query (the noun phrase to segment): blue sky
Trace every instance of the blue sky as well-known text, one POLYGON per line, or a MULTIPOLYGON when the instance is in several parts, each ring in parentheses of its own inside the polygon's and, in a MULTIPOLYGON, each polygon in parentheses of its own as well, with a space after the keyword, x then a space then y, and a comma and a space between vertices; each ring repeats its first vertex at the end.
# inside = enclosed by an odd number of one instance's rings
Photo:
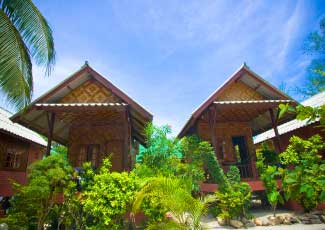
POLYGON ((154 122, 159 125, 168 124, 172 126, 175 134, 177 133, 195 108, 200 104, 245 61, 249 67, 276 86, 283 82, 290 86, 301 84, 310 58, 302 54, 302 44, 308 33, 317 28, 319 20, 325 11, 324 1, 260 1, 200 0, 128 1, 122 0, 100 1, 63 0, 43 1, 34 1, 49 22, 53 29, 57 55, 56 65, 51 77, 45 77, 40 68, 34 68, 35 88, 34 96, 37 97, 77 70, 88 60, 90 65, 154 114, 154 122))

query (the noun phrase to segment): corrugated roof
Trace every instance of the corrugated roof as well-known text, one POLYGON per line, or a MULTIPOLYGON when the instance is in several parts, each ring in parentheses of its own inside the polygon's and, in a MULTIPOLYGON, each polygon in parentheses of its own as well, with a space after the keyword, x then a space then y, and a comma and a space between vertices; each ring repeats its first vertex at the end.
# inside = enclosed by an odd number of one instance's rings
MULTIPOLYGON (((229 85, 235 83, 233 82, 239 81, 245 84, 256 91, 258 93, 262 95, 266 98, 272 100, 290 100, 296 104, 297 102, 289 96, 280 90, 275 87, 252 70, 245 63, 237 70, 218 88, 198 107, 195 109, 177 136, 180 138, 186 135, 186 132, 193 126, 196 121, 209 106, 214 102, 215 102, 218 97, 229 85)), ((269 127, 264 127, 263 126, 264 130, 269 127)), ((283 121, 288 119, 286 117, 283 121)), ((267 125, 270 126, 270 124, 267 125)))
POLYGON ((43 146, 47 145, 46 141, 38 134, 35 132, 23 126, 13 122, 8 118, 12 116, 10 112, 0 107, 0 130, 4 130, 4 131, 20 137, 26 140, 28 140, 43 146))
POLYGON ((117 106, 125 106, 128 104, 124 103, 36 103, 38 104, 34 104, 38 107, 90 107, 96 107, 117 106))
POLYGON ((246 100, 242 101, 214 101, 215 104, 253 104, 270 103, 289 103, 293 101, 291 100, 246 100))
MULTIPOLYGON (((314 120, 316 121, 309 121, 309 119, 301 120, 300 120, 295 119, 288 122, 278 126, 278 131, 280 136, 281 135, 300 128, 314 123, 318 121, 319 119, 314 120)), ((302 102, 301 104, 305 106, 317 107, 325 104, 325 91, 324 91, 313 96, 302 102)), ((273 129, 271 129, 254 137, 254 144, 257 144, 264 141, 272 138, 276 136, 273 129)))

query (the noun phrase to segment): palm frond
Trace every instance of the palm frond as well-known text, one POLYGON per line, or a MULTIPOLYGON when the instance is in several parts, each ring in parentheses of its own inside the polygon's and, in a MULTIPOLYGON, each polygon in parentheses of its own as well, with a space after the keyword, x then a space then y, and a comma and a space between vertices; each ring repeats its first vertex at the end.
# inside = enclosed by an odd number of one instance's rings
POLYGON ((0 85, 1 89, 10 102, 16 105, 16 107, 21 108, 25 106, 30 102, 32 94, 33 87, 32 72, 32 64, 30 58, 28 49, 25 45, 18 31, 11 22, 9 17, 3 12, 5 11, 0 10, 0 85))
POLYGON ((35 60, 37 65, 45 66, 46 70, 46 73, 49 74, 55 62, 55 55, 54 44, 53 40, 52 31, 48 23, 41 13, 33 3, 31 0, 2 0, 1 6, 4 12, 8 15, 10 19, 21 35, 22 38, 26 45, 29 49, 32 56, 35 60))

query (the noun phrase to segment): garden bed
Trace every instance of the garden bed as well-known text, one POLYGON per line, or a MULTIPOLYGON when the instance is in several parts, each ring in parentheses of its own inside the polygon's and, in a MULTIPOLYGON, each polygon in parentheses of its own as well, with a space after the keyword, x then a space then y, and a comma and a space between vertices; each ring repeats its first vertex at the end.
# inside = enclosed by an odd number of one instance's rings
MULTIPOLYGON (((325 230, 325 223, 321 221, 320 212, 316 213, 306 214, 301 214, 286 210, 281 210, 277 211, 277 217, 290 217, 295 219, 299 222, 296 223, 272 225, 270 219, 273 215, 272 210, 259 210, 250 212, 254 216, 253 223, 257 220, 264 224, 266 226, 260 226, 250 227, 247 229, 265 229, 280 230, 285 229, 292 230, 296 229, 319 230, 325 230)), ((222 226, 218 223, 217 219, 209 215, 210 216, 202 217, 202 221, 207 228, 208 229, 235 229, 231 226, 222 226)), ((241 230, 246 228, 242 227, 241 230)), ((323 212, 323 216, 324 216, 325 213, 323 212)))

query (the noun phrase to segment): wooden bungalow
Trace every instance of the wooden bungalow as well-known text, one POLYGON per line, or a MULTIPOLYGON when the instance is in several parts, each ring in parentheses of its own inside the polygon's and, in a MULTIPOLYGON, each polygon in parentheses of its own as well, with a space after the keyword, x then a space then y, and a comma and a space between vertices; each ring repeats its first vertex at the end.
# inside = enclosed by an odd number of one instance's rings
MULTIPOLYGON (((279 119, 279 104, 284 103, 296 104, 294 100, 266 81, 254 72, 244 63, 230 78, 193 112, 190 118, 180 132, 178 137, 182 137, 188 135, 198 135, 201 139, 210 141, 215 151, 216 157, 225 171, 227 171, 231 165, 235 165, 239 168, 242 179, 249 181, 254 190, 263 190, 262 183, 258 180, 258 176, 255 165, 256 157, 255 149, 252 137, 272 128, 278 138, 278 133, 277 126, 291 119, 293 115, 287 114, 279 119)), ((274 138, 275 145, 282 149, 280 139, 274 138)))
POLYGON ((68 146, 68 158, 74 167, 78 167, 82 166, 83 162, 90 161, 94 167, 98 167, 101 163, 103 158, 109 154, 112 154, 112 169, 116 171, 128 170, 132 167, 138 147, 138 143, 145 144, 145 140, 143 130, 146 123, 152 121, 152 115, 140 105, 92 68, 86 63, 82 68, 45 94, 37 99, 26 109, 13 116, 12 120, 24 125, 48 137, 47 152, 47 156, 49 154, 52 140, 64 145, 68 146))
MULTIPOLYGON (((0 108, 0 197, 9 197, 13 195, 13 193, 10 180, 13 180, 23 184, 27 182, 27 166, 37 160, 41 159, 43 154, 46 149, 46 141, 38 134, 16 123, 14 123, 9 119, 12 114, 4 109, 0 108)), ((1 217, 1 211, 0 214, 1 217)))
MULTIPOLYGON (((309 121, 309 119, 303 120, 299 120, 295 119, 278 126, 278 131, 283 149, 286 149, 289 143, 290 138, 293 136, 297 136, 306 139, 318 133, 323 139, 325 142, 325 133, 324 129, 320 126, 320 122, 318 118, 313 121, 309 121)), ((270 148, 278 150, 274 144, 275 135, 274 130, 270 129, 270 130, 264 132, 254 137, 255 148, 261 148, 263 143, 267 144, 270 148)), ((314 108, 320 106, 325 105, 325 92, 321 92, 301 102, 302 105, 306 106, 310 106, 314 108)), ((325 159, 325 149, 321 153, 325 159)))

